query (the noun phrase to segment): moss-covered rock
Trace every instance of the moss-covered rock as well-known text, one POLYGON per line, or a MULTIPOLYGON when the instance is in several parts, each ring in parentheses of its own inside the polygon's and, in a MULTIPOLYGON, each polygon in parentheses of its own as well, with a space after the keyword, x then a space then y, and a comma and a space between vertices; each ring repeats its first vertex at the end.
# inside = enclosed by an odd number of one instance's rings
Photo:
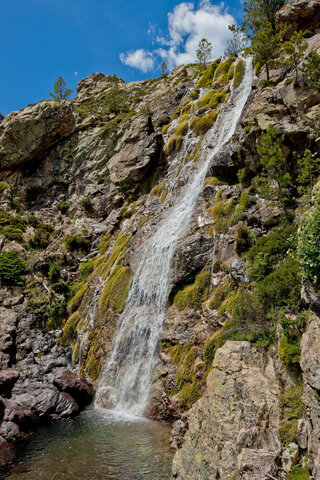
POLYGON ((110 308, 119 313, 120 313, 124 310, 125 304, 131 284, 133 276, 131 271, 129 267, 121 266, 117 266, 112 272, 106 282, 104 286, 102 294, 100 298, 99 305, 99 309, 104 310, 110 308))
POLYGON ((180 311, 186 308, 196 308, 200 307, 203 301, 205 301, 208 295, 211 279, 210 273, 206 268, 196 275, 194 283, 185 287, 175 295, 174 299, 174 303, 180 311))
POLYGON ((190 123, 190 127, 192 128, 193 132, 196 136, 201 135, 205 135, 213 126, 218 115, 218 111, 213 111, 206 115, 201 117, 197 117, 193 119, 190 123))

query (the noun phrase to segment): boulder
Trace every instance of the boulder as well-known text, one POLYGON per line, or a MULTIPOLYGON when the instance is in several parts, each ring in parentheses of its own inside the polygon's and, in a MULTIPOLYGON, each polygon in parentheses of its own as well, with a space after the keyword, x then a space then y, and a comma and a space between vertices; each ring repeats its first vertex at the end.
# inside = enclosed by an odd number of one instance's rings
POLYGON ((278 24, 285 23, 289 25, 290 27, 286 33, 287 40, 296 31, 301 31, 309 30, 314 33, 320 32, 320 0, 291 0, 284 5, 276 14, 276 21, 278 24))
POLYGON ((36 414, 29 408, 25 407, 14 401, 6 399, 2 399, 5 406, 4 417, 4 422, 12 422, 19 426, 20 430, 27 433, 34 431, 38 423, 38 418, 36 414))
POLYGON ((73 127, 74 121, 73 111, 70 102, 66 101, 54 101, 46 100, 30 106, 22 110, 11 113, 4 119, 0 126, 0 170, 10 170, 32 160, 40 159, 44 157, 49 148, 56 144, 58 141, 68 136, 71 132, 73 127))
POLYGON ((87 405, 91 402, 94 394, 93 386, 89 383, 83 378, 77 375, 66 369, 61 369, 57 374, 54 379, 53 384, 57 387, 59 391, 68 393, 75 399, 80 407, 87 405))
POLYGON ((14 460, 16 455, 15 451, 15 447, 13 443, 7 442, 4 438, 0 436, 0 467, 4 467, 10 463, 14 460))
POLYGON ((18 379, 19 377, 19 373, 17 370, 13 369, 8 369, 0 371, 0 395, 8 395, 11 391, 14 385, 18 379))
POLYGON ((281 383, 279 377, 281 365, 275 351, 269 356, 254 347, 248 342, 228 342, 224 346, 217 350, 211 371, 207 380, 207 394, 194 404, 189 414, 189 428, 186 434, 181 448, 176 452, 173 463, 173 476, 180 480, 201 480, 206 477, 215 480, 229 478, 247 480, 260 480, 270 475, 277 477, 277 461, 281 454, 281 445, 277 437, 277 432, 282 417, 280 396, 281 392, 281 383))

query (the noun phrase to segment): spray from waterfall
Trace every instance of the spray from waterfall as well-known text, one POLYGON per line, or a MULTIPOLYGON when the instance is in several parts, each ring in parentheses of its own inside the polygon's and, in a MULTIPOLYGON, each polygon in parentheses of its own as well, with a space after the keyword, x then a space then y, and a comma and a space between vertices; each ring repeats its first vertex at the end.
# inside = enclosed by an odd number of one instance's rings
POLYGON ((196 206, 208 168, 214 156, 231 140, 252 87, 253 75, 251 58, 246 58, 245 63, 245 73, 241 85, 230 93, 229 99, 219 114, 216 123, 203 140, 201 156, 194 171, 173 205, 166 213, 153 236, 148 240, 140 253, 140 263, 136 271, 124 310, 116 332, 112 351, 103 370, 97 393, 96 400, 100 406, 135 415, 143 415, 148 399, 154 369, 157 361, 159 344, 166 306, 172 282, 173 260, 177 242, 188 225, 196 206))

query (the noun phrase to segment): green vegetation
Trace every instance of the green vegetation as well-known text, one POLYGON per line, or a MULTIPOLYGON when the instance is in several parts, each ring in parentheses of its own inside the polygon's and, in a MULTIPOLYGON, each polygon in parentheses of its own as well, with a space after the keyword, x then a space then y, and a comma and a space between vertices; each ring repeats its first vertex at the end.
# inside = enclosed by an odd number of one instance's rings
POLYGON ((204 135, 206 134, 208 130, 212 128, 218 115, 218 111, 213 111, 209 113, 209 114, 202 117, 195 118, 191 121, 190 126, 192 128, 193 132, 196 136, 200 135, 204 135))
POLYGON ((234 248, 236 252, 240 255, 249 250, 249 249, 252 245, 254 240, 254 236, 252 232, 243 222, 239 222, 237 226, 235 238, 234 248))
POLYGON ((213 217, 215 223, 214 224, 215 231, 218 233, 223 233, 227 232, 232 223, 232 216, 236 203, 233 199, 225 201, 219 199, 219 192, 217 193, 215 202, 214 206, 209 209, 209 213, 211 213, 213 217))
POLYGON ((73 343, 76 339, 77 337, 77 326, 80 320, 80 315, 78 311, 76 311, 69 317, 65 324, 63 328, 63 335, 60 340, 63 345, 69 345, 73 343))
POLYGON ((300 338, 297 339, 295 343, 290 343, 286 336, 280 339, 279 348, 278 352, 284 363, 288 368, 295 368, 299 366, 301 350, 300 347, 300 338))
POLYGON ((64 242, 67 248, 71 251, 79 251, 77 250, 88 251, 89 249, 90 243, 89 239, 88 239, 82 235, 69 235, 65 237, 64 242))
POLYGON ((88 354, 86 363, 85 368, 88 374, 91 378, 92 380, 96 380, 98 378, 101 368, 101 366, 99 362, 93 352, 91 347, 88 354))
POLYGON ((245 65, 244 61, 240 59, 237 63, 235 67, 235 71, 233 83, 233 87, 236 88, 240 85, 243 79, 245 71, 245 65))
POLYGON ((312 192, 315 180, 318 177, 320 164, 320 159, 316 158, 313 158, 312 152, 307 148, 304 153, 303 157, 298 159, 298 166, 299 170, 298 175, 298 181, 300 185, 298 188, 298 193, 304 194, 307 192, 309 199, 310 204, 312 204, 312 192))
POLYGON ((112 272, 109 277, 105 283, 104 287, 99 303, 99 309, 104 310, 110 308, 119 313, 120 313, 124 310, 125 304, 130 288, 133 276, 131 271, 129 267, 121 266, 117 266, 112 272))
POLYGON ((82 281, 84 282, 79 282, 74 284, 71 289, 70 295, 71 297, 68 303, 67 308, 68 312, 71 313, 75 312, 79 307, 82 301, 82 299, 88 287, 88 282, 82 281))
POLYGON ((311 88, 314 88, 320 91, 320 56, 314 49, 307 55, 306 61, 303 65, 303 72, 308 83, 311 88))
POLYGON ((226 61, 219 64, 215 72, 214 78, 214 82, 215 82, 222 85, 226 85, 229 81, 228 75, 231 64, 235 61, 235 57, 231 57, 226 60, 226 61))
POLYGON ((25 282, 24 276, 27 272, 27 265, 25 261, 19 258, 15 251, 8 251, 10 252, 5 252, 0 255, 0 280, 3 285, 12 286, 24 286, 25 282))
POLYGON ((93 273, 93 276, 101 275, 102 279, 106 279, 109 275, 113 266, 119 265, 122 260, 123 260, 125 253, 126 246, 129 242, 131 240, 132 236, 126 232, 122 233, 117 236, 113 246, 112 251, 108 259, 104 255, 96 260, 95 269, 93 273))
POLYGON ((281 422, 278 433, 279 438, 282 442, 282 443, 286 445, 297 440, 298 430, 298 424, 297 420, 294 420, 288 421, 285 420, 281 422))
POLYGON ((170 138, 165 150, 168 155, 172 154, 180 150, 182 144, 183 138, 183 136, 181 135, 172 135, 170 138))
POLYGON ((299 86, 298 85, 298 67, 300 63, 303 58, 305 52, 308 47, 308 43, 305 39, 304 34, 296 31, 291 37, 290 40, 285 42, 283 48, 286 56, 284 60, 284 64, 289 65, 294 68, 295 72, 295 87, 299 86))
POLYGON ((209 65, 209 66, 204 72, 200 78, 197 84, 197 89, 190 93, 187 99, 188 101, 195 100, 198 98, 199 94, 199 88, 209 88, 212 84, 215 72, 219 63, 220 63, 221 59, 219 58, 209 65))
POLYGON ((294 465, 286 478, 286 480, 310 480, 310 477, 309 472, 307 467, 297 466, 299 465, 294 465))
POLYGON ((201 70, 205 69, 207 63, 210 58, 212 51, 212 45, 206 38, 202 38, 198 44, 198 48, 196 52, 197 60, 199 64, 201 70))
POLYGON ((60 207, 58 207, 61 214, 64 215, 67 213, 69 205, 67 201, 62 201, 59 206, 60 207))
POLYGON ((296 418, 300 419, 303 415, 303 408, 302 397, 303 385, 300 381, 295 385, 290 386, 282 395, 281 398, 282 405, 284 406, 286 415, 288 419, 296 418))
POLYGON ((27 222, 19 216, 13 216, 1 209, 0 210, 0 235, 4 235, 8 240, 13 241, 13 240, 22 243, 23 241, 23 234, 26 230, 27 222))
POLYGON ((217 309, 224 301, 227 297, 233 293, 235 287, 233 282, 229 281, 225 281, 227 282, 222 283, 214 289, 213 293, 209 301, 208 305, 210 309, 217 309))
POLYGON ((66 87, 66 83, 62 76, 59 76, 55 83, 54 84, 53 93, 49 92, 51 98, 55 100, 63 100, 68 99, 73 92, 74 91, 66 87))
POLYGON ((207 298, 210 285, 211 277, 209 270, 204 269, 196 275, 194 283, 185 287, 176 294, 174 298, 174 303, 180 311, 186 308, 195 308, 199 307, 207 298))
POLYGON ((5 190, 10 189, 10 185, 7 183, 3 181, 0 181, 0 194, 5 191, 5 190))
POLYGON ((213 90, 209 90, 201 99, 197 104, 198 109, 206 108, 215 109, 219 105, 226 102, 227 101, 229 89, 227 88, 219 88, 221 89, 213 90))
POLYGON ((313 211, 306 221, 298 236, 298 246, 297 250, 298 258, 304 273, 308 279, 317 284, 319 283, 320 277, 320 252, 319 248, 320 236, 320 200, 318 200, 313 211))

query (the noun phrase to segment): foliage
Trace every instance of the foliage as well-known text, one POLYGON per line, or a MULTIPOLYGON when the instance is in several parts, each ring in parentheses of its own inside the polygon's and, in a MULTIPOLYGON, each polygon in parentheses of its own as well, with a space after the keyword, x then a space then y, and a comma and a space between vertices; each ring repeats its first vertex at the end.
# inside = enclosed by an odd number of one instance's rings
POLYGON ((161 64, 161 76, 162 78, 166 78, 168 76, 167 67, 168 69, 166 62, 163 60, 161 64))
POLYGON ((214 228, 217 233, 222 233, 226 232, 229 228, 231 224, 231 218, 234 211, 235 206, 235 202, 233 199, 226 201, 218 200, 216 199, 214 206, 209 209, 209 210, 213 217, 215 223, 214 228))
POLYGON ((261 177, 259 179, 259 185, 264 196, 271 200, 275 197, 283 209, 286 217, 287 217, 287 210, 286 206, 289 196, 289 189, 292 182, 286 160, 282 152, 282 146, 284 135, 279 136, 277 127, 270 124, 265 132, 262 132, 260 144, 257 147, 258 153, 262 167, 261 177))
POLYGON ((272 31, 276 30, 275 29, 275 21, 276 13, 284 4, 286 0, 244 0, 243 4, 244 18, 241 28, 251 40, 254 37, 264 24, 267 21, 271 26, 272 31))
POLYGON ((302 396, 303 384, 299 381, 298 384, 288 387, 286 391, 282 394, 281 399, 282 404, 285 408, 285 412, 288 419, 297 418, 302 418, 303 414, 303 407, 302 396))
POLYGON ((247 254, 247 269, 250 279, 255 280, 261 280, 273 271, 277 266, 285 257, 289 249, 293 247, 294 243, 294 235, 296 230, 294 226, 290 225, 282 229, 271 232, 267 235, 259 238, 254 246, 251 247, 247 254))
POLYGON ((66 315, 66 305, 65 298, 61 295, 54 295, 53 299, 52 299, 49 307, 48 312, 49 317, 46 326, 47 330, 51 330, 62 329, 63 321, 66 315))
POLYGON ((49 245, 51 240, 51 235, 47 228, 46 230, 43 225, 39 225, 41 226, 37 227, 32 238, 29 239, 29 246, 30 248, 39 249, 45 248, 49 245))
POLYGON ((231 295, 234 290, 234 286, 233 282, 229 281, 224 281, 226 282, 222 283, 215 288, 211 297, 209 301, 208 305, 210 309, 217 309, 228 296, 231 295))
POLYGON ((308 42, 306 41, 302 32, 296 32, 291 36, 290 40, 285 42, 283 46, 283 49, 286 55, 284 59, 284 65, 289 65, 293 67, 295 71, 295 86, 298 86, 298 66, 301 60, 303 59, 304 53, 308 47, 308 42))
POLYGON ((115 75, 110 76, 110 87, 107 92, 105 96, 105 101, 108 108, 109 112, 117 114, 123 112, 127 112, 128 110, 125 97, 122 93, 119 85, 120 79, 115 75))
POLYGON ((55 83, 54 84, 53 93, 49 92, 50 93, 50 97, 54 99, 55 100, 64 100, 69 98, 69 97, 73 92, 74 91, 66 87, 66 83, 62 76, 59 76, 55 83))
POLYGON ((254 235, 252 231, 242 222, 239 222, 236 229, 235 241, 234 248, 237 253, 239 255, 247 251, 252 246, 254 239, 254 235))
POLYGON ((4 285, 11 286, 23 286, 25 283, 24 276, 26 273, 27 265, 25 261, 19 258, 15 251, 8 251, 10 252, 5 252, 0 255, 0 280, 4 285))
POLYGON ((75 312, 79 307, 82 301, 84 295, 88 287, 88 282, 82 281, 84 282, 80 282, 73 285, 71 291, 71 298, 68 303, 67 308, 68 312, 71 313, 75 312))
POLYGON ((235 67, 235 73, 233 83, 233 87, 236 88, 241 84, 245 71, 245 64, 243 60, 241 58, 237 63, 235 67))
POLYGON ((90 242, 87 238, 81 235, 69 235, 65 237, 64 242, 66 246, 69 250, 74 251, 80 250, 87 251, 89 250, 90 242))
POLYGON ((320 55, 314 50, 312 50, 308 55, 306 59, 306 61, 303 65, 303 71, 308 84, 312 87, 320 91, 320 55))
POLYGON ((205 69, 207 63, 210 58, 212 51, 212 45, 206 38, 202 38, 198 44, 198 48, 196 52, 197 60, 199 64, 201 69, 205 69))
POLYGON ((298 182, 301 184, 298 188, 299 193, 304 193, 307 185, 307 190, 309 198, 310 204, 312 203, 312 192, 314 184, 314 178, 319 174, 320 159, 316 158, 313 158, 312 152, 310 150, 306 149, 304 153, 303 157, 298 159, 298 165, 299 169, 298 176, 298 182))
POLYGON ((283 420, 280 425, 278 433, 279 438, 282 442, 282 443, 286 445, 297 440, 298 430, 298 424, 297 420, 291 420, 289 421, 283 420))
POLYGON ((290 343, 287 337, 282 337, 280 340, 278 352, 285 365, 289 368, 293 368, 299 366, 300 360, 301 351, 300 346, 300 338, 294 343, 290 343))
POLYGON ((297 253, 300 264, 306 277, 312 281, 318 283, 320 279, 320 251, 319 247, 320 241, 320 200, 318 200, 314 210, 305 223, 298 236, 298 244, 297 253))
POLYGON ((195 402, 201 397, 201 391, 199 382, 195 382, 191 384, 188 384, 190 383, 184 385, 179 393, 179 398, 178 402, 180 407, 187 409, 190 409, 195 402))
POLYGON ((214 82, 218 83, 219 84, 227 84, 229 81, 229 70, 231 65, 234 61, 236 57, 231 57, 226 60, 226 61, 219 64, 214 76, 214 82))
POLYGON ((61 343, 64 345, 70 345, 77 337, 77 326, 80 320, 80 317, 79 312, 76 311, 68 318, 63 328, 63 334, 61 338, 61 343))
POLYGON ((228 40, 227 44, 227 48, 225 52, 226 57, 227 56, 237 56, 243 51, 244 51, 248 44, 247 38, 246 37, 241 28, 242 27, 237 27, 233 24, 234 25, 228 26, 229 30, 233 33, 233 35, 232 39, 228 40))
POLYGON ((172 135, 169 140, 168 144, 166 146, 166 153, 169 155, 178 151, 179 150, 180 150, 183 140, 183 136, 181 135, 172 135))
POLYGON ((202 302, 206 300, 210 284, 211 278, 210 272, 208 270, 204 269, 196 275, 194 283, 190 285, 188 285, 176 294, 174 298, 174 303, 180 311, 186 308, 195 308, 200 307, 202 302))
POLYGON ((294 465, 291 470, 289 474, 287 475, 286 480, 310 480, 310 477, 309 472, 307 467, 303 467, 298 465, 294 465))
POLYGON ((213 111, 203 117, 195 118, 191 121, 190 125, 193 131, 193 132, 196 136, 200 135, 204 135, 206 134, 208 130, 212 128, 218 115, 218 111, 213 111))
POLYGON ((62 201, 59 205, 59 207, 58 207, 61 214, 63 214, 63 215, 67 213, 69 205, 67 201, 62 201))
POLYGON ((56 263, 52 262, 51 261, 48 272, 48 277, 51 284, 56 283, 60 277, 60 271, 59 267, 56 263))
POLYGON ((10 189, 10 185, 7 183, 3 181, 0 181, 0 194, 4 191, 8 189, 10 189))

